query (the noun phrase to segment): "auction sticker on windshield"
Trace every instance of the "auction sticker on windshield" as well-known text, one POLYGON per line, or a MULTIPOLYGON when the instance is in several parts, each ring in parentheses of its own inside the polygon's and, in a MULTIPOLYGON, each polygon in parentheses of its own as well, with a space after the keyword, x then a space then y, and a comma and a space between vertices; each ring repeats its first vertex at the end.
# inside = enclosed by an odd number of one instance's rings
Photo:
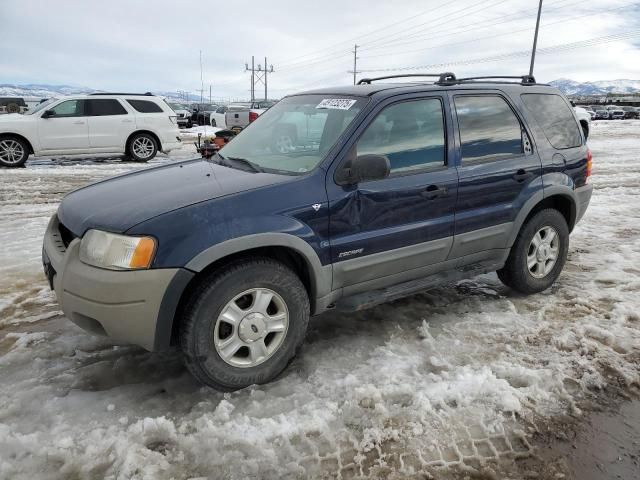
POLYGON ((351 99, 339 98, 337 99, 324 99, 315 107, 318 109, 324 109, 322 108, 331 109, 348 110, 355 104, 357 100, 351 99))

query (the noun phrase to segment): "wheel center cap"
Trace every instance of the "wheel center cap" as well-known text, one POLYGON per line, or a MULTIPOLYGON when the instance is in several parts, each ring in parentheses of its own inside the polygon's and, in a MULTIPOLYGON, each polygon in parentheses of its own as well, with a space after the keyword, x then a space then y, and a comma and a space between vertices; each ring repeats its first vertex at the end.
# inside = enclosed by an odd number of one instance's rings
POLYGON ((265 336, 266 326, 264 319, 264 315, 260 313, 255 312, 247 315, 240 322, 238 329, 238 334, 242 341, 250 343, 262 338, 265 336))
POLYGON ((547 245, 543 244, 538 248, 537 255, 537 260, 539 261, 543 261, 547 259, 549 255, 549 249, 547 245))

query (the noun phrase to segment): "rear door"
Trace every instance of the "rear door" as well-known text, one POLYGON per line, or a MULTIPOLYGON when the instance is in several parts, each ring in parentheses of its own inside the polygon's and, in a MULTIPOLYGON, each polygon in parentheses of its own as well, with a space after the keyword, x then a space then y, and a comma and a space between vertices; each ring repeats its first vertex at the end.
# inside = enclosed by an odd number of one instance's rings
POLYGON ((427 276, 426 267, 446 260, 453 241, 454 210, 457 187, 457 174, 448 157, 450 150, 446 97, 438 94, 388 99, 369 116, 367 128, 360 134, 356 144, 347 148, 352 155, 372 154, 385 155, 390 161, 391 172, 388 178, 345 186, 336 185, 334 178, 328 179, 327 188, 329 197, 331 250, 334 272, 333 289, 345 287, 345 295, 427 276))
POLYGON ((456 118, 457 133, 456 138, 460 153, 458 168, 459 183, 455 219, 455 239, 450 258, 459 258, 474 254, 480 254, 468 258, 460 264, 470 263, 503 254, 508 242, 516 216, 525 202, 537 190, 542 189, 540 158, 533 148, 530 133, 506 95, 498 92, 484 91, 450 93, 452 111, 456 118))
POLYGON ((46 151, 67 152, 72 153, 76 151, 85 151, 89 148, 88 129, 87 120, 85 116, 85 100, 75 99, 77 100, 66 100, 46 110, 51 111, 55 114, 46 118, 40 117, 38 120, 38 135, 40 142, 41 150, 46 151))
POLYGON ((135 123, 134 116, 128 112, 120 102, 116 99, 108 99, 98 98, 87 100, 87 116, 89 128, 89 144, 92 149, 124 149, 124 144, 127 138, 135 129, 135 123))

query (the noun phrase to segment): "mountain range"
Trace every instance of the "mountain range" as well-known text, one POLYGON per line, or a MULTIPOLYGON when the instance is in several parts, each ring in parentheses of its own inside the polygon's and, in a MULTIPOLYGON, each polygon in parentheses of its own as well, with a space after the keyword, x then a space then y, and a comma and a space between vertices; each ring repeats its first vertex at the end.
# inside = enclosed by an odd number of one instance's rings
POLYGON ((640 93, 640 80, 618 79, 620 80, 608 80, 588 82, 579 82, 568 79, 558 79, 549 83, 562 91, 565 95, 604 95, 608 93, 640 93))
MULTIPOLYGON (((588 82, 579 82, 568 79, 558 79, 548 83, 558 88, 567 95, 603 95, 609 93, 640 93, 640 80, 621 79, 617 80, 607 80, 588 82)), ((100 91, 92 88, 76 86, 43 84, 0 84, 0 96, 46 98, 55 96, 90 93, 100 91)), ((166 92, 158 91, 153 93, 165 97, 169 100, 178 102, 183 100, 177 97, 176 92, 166 92)), ((192 93, 192 101, 196 101, 199 95, 192 93)))

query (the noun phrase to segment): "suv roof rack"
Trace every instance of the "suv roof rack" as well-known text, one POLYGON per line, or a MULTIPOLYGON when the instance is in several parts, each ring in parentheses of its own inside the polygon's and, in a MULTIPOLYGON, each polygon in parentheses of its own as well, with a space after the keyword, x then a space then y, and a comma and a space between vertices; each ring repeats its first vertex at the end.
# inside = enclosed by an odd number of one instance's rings
POLYGON ((501 76, 488 76, 466 77, 457 79, 456 83, 460 83, 471 82, 479 80, 486 80, 509 79, 517 79, 521 81, 517 82, 487 82, 490 83, 509 83, 532 84, 536 84, 535 77, 531 75, 511 76, 499 75, 501 76))
POLYGON ((438 77, 438 81, 435 83, 451 83, 456 81, 456 75, 450 72, 445 72, 443 73, 438 73, 432 74, 428 73, 422 74, 405 74, 393 75, 370 78, 363 78, 356 84, 361 85, 366 84, 370 84, 375 81, 398 78, 417 77, 438 77))
POLYGON ((479 80, 490 80, 487 83, 506 84, 504 83, 530 85, 536 85, 535 77, 531 75, 513 76, 502 75, 500 76, 482 76, 457 78, 455 74, 450 72, 432 74, 428 73, 422 74, 405 74, 393 75, 371 78, 362 78, 357 85, 370 84, 375 81, 398 78, 419 77, 438 77, 438 80, 433 83, 440 85, 452 85, 466 83, 472 83, 479 80), (518 82, 507 80, 519 80, 518 82))
POLYGON ((92 96, 109 95, 120 95, 139 96, 154 96, 154 94, 150 92, 140 93, 133 93, 111 92, 96 92, 94 93, 93 93, 88 94, 92 96))

